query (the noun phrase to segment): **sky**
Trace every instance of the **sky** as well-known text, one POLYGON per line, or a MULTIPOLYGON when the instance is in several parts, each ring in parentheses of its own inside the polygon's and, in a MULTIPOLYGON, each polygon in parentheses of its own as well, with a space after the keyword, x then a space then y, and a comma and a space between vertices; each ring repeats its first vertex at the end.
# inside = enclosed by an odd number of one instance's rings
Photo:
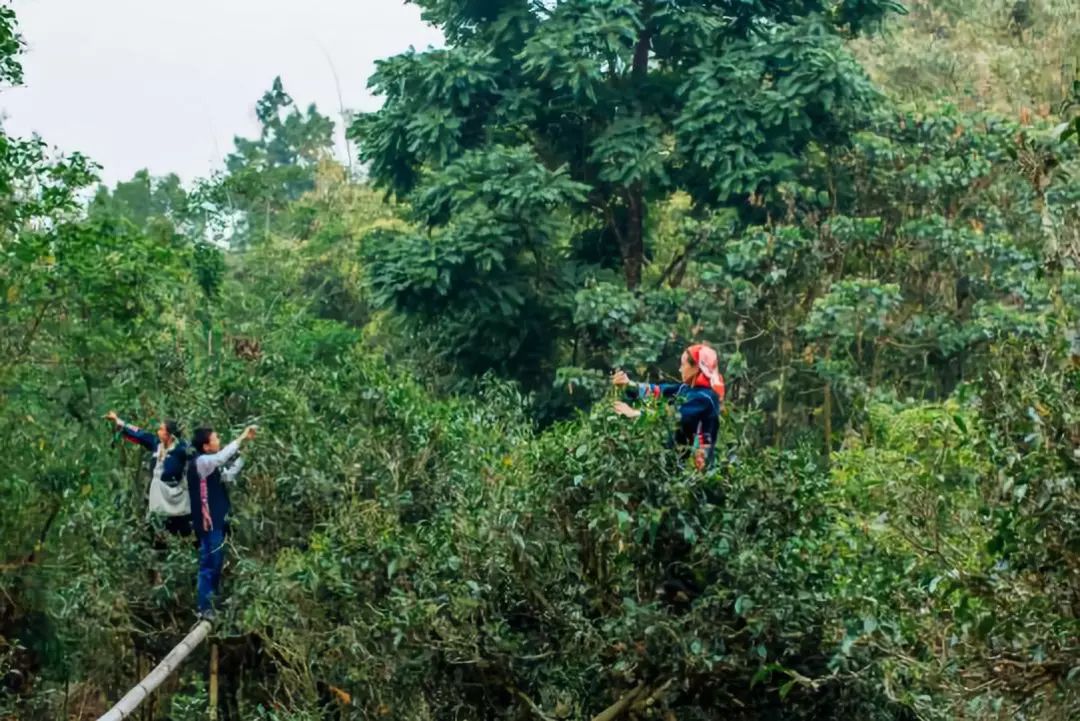
MULTIPOLYGON (((375 61, 409 49, 441 45, 439 30, 422 23, 418 8, 398 0, 12 0, 25 43, 23 87, 0 89, 0 112, 5 130, 16 137, 38 132, 48 144, 64 151, 81 151, 103 166, 102 179, 111 184, 130 177, 145 166, 156 176, 176 172, 186 183, 222 167, 235 135, 250 137, 258 133, 253 104, 280 74, 286 90, 303 108, 313 101, 322 113, 338 121, 341 113, 335 70, 346 110, 375 110, 380 104, 365 88, 375 61)), ((340 155, 344 156, 343 127, 335 123, 340 155)))

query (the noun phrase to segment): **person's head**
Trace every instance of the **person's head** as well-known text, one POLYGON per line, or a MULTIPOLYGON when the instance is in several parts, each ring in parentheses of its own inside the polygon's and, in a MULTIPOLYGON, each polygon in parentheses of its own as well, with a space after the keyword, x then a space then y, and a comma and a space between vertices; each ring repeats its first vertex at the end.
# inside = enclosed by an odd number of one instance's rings
POLYGON ((192 439, 192 445, 197 453, 217 453, 220 449, 220 440, 217 433, 211 427, 201 427, 195 430, 192 439))
POLYGON ((692 357, 689 348, 682 355, 680 361, 680 376, 682 381, 687 384, 692 385, 696 379, 700 372, 696 360, 692 357))
POLYGON ((157 431, 157 435, 162 444, 169 445, 174 441, 179 439, 181 435, 181 429, 179 424, 176 420, 170 419, 164 419, 159 425, 157 431))
POLYGON ((707 345, 701 344, 696 344, 688 347, 681 356, 680 373, 683 382, 689 385, 710 388, 723 398, 724 392, 724 383, 718 367, 719 361, 716 351, 707 345))

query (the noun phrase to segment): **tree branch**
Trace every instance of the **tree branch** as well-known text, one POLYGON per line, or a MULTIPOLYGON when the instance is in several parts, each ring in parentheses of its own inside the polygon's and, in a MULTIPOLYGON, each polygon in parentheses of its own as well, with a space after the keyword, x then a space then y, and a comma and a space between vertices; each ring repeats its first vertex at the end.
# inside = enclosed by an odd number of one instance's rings
POLYGON ((680 253, 676 255, 665 269, 663 273, 657 282, 655 288, 657 289, 661 288, 675 270, 686 261, 691 253, 702 241, 705 235, 705 231, 701 230, 684 248, 680 253))
POLYGON ((613 721, 619 717, 629 709, 632 704, 646 689, 644 682, 640 682, 636 687, 622 696, 614 703, 592 718, 592 721, 613 721))
POLYGON ((515 686, 506 685, 506 690, 521 699, 528 706, 535 716, 543 721, 555 721, 554 717, 548 715, 526 694, 515 686))

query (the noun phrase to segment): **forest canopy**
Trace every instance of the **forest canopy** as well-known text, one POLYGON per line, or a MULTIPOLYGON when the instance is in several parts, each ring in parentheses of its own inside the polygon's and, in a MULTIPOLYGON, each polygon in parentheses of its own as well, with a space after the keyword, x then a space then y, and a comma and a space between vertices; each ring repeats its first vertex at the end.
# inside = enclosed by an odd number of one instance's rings
MULTIPOLYGON (((117 440, 102 416, 110 409, 147 428, 176 417, 187 433, 210 424, 229 440, 248 424, 260 427, 235 490, 222 603, 212 636, 221 656, 216 718, 310 721, 317 719, 746 719, 1072 719, 1080 712, 1080 9, 1067 0, 788 0, 767 3, 706 0, 414 0, 446 45, 382 59, 369 82, 384 104, 347 124, 359 164, 335 157, 332 118, 292 97, 278 77, 254 104, 259 134, 237 138, 220 171, 193 184, 145 171, 107 187, 90 157, 0 131, 0 641, 0 719, 97 719, 192 627, 197 553, 148 522, 146 454, 117 440), (705 341, 717 351, 727 388, 712 467, 700 471, 667 446, 675 411, 652 401, 634 422, 612 414, 614 369, 644 380, 676 379, 683 349, 705 341)), ((146 719, 206 719, 208 650, 203 647, 145 707, 146 719)), ((0 4, 0 84, 21 83, 23 41, 13 11, 0 4)))

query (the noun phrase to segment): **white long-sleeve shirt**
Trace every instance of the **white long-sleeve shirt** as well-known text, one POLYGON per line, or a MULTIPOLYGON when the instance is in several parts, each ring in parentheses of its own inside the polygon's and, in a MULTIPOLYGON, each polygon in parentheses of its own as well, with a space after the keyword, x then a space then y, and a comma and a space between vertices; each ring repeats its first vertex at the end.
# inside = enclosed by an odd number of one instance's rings
MULTIPOLYGON (((206 478, 218 468, 224 465, 239 452, 241 440, 237 439, 227 445, 216 453, 196 456, 196 469, 200 478, 206 478)), ((227 468, 222 471, 224 481, 232 482, 235 478, 238 468, 234 472, 227 468)), ((242 463, 242 459, 238 459, 237 463, 242 463)))

